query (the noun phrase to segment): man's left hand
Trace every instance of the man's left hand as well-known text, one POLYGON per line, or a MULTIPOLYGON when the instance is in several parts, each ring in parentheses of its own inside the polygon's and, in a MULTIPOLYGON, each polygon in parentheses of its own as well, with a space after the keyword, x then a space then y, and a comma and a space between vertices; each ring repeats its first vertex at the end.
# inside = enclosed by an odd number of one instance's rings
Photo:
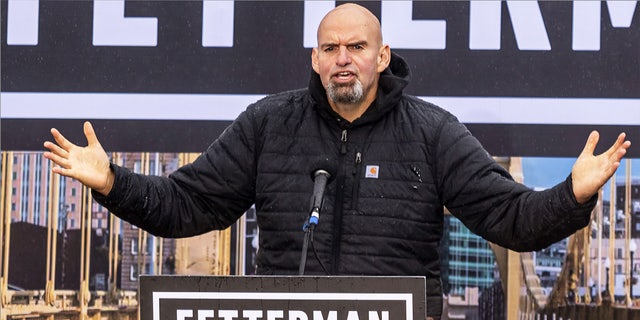
POLYGON ((613 145, 606 151, 598 156, 594 155, 594 151, 599 140, 599 133, 596 131, 592 131, 587 140, 585 147, 573 166, 571 174, 572 174, 573 192, 578 203, 586 203, 611 177, 620 165, 620 161, 626 153, 627 149, 631 146, 631 141, 625 140, 626 134, 621 133, 613 145))

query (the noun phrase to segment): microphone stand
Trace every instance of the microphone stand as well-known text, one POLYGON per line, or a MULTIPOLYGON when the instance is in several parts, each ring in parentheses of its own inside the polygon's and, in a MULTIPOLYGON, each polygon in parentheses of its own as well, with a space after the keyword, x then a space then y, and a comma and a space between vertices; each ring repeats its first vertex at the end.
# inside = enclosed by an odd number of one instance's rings
MULTIPOLYGON (((303 275, 305 269, 309 243, 313 244, 313 232, 318 223, 323 200, 324 192, 327 183, 331 175, 327 170, 322 169, 318 169, 312 172, 312 178, 314 182, 314 187, 311 199, 309 219, 303 226, 304 238, 301 258, 299 266, 299 275, 303 275)), ((317 259, 317 254, 314 247, 314 251, 317 259)), ((319 260, 320 265, 322 266, 322 264, 319 260)))
POLYGON ((299 270, 298 275, 304 275, 304 271, 305 269, 308 250, 308 246, 310 241, 313 237, 313 232, 318 222, 319 214, 319 208, 314 207, 311 212, 308 222, 303 225, 304 237, 303 244, 302 253, 299 266, 299 270))

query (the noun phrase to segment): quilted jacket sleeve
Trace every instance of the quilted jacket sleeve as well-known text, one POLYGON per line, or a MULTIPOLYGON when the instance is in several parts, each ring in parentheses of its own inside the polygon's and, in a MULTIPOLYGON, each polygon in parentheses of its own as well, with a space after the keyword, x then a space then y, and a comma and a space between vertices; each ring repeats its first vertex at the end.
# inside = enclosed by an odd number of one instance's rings
POLYGON ((187 237, 225 228, 233 224, 254 202, 255 188, 255 170, 254 151, 255 142, 252 121, 246 111, 235 121, 193 163, 182 167, 168 177, 148 176, 137 174, 112 164, 112 169, 115 173, 115 185, 107 197, 93 192, 94 199, 121 218, 155 235, 166 237, 187 237))
POLYGON ((589 223, 591 212, 596 202, 596 196, 584 204, 577 203, 573 194, 570 175, 564 182, 544 191, 534 191, 521 184, 514 182, 509 173, 493 160, 481 145, 455 117, 450 116, 441 123, 437 143, 433 144, 436 149, 436 174, 442 201, 452 214, 458 218, 473 232, 494 243, 516 251, 532 251, 541 249, 568 236, 589 223))

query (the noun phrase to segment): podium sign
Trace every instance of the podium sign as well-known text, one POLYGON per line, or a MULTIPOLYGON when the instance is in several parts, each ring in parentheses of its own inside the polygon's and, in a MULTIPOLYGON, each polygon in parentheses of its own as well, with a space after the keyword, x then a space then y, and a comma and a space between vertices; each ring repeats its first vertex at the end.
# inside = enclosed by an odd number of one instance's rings
POLYGON ((336 276, 140 276, 140 318, 156 320, 341 320, 424 320, 426 315, 425 277, 358 277, 336 276))

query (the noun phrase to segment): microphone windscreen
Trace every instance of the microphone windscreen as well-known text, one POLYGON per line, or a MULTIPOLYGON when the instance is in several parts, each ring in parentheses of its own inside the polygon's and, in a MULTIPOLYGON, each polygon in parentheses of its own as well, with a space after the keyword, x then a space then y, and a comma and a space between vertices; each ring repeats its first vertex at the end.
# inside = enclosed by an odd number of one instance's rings
POLYGON ((313 162, 310 168, 310 176, 312 180, 315 180, 316 173, 320 170, 324 170, 329 174, 327 184, 335 177, 336 173, 336 161, 328 158, 323 158, 317 160, 313 162))

